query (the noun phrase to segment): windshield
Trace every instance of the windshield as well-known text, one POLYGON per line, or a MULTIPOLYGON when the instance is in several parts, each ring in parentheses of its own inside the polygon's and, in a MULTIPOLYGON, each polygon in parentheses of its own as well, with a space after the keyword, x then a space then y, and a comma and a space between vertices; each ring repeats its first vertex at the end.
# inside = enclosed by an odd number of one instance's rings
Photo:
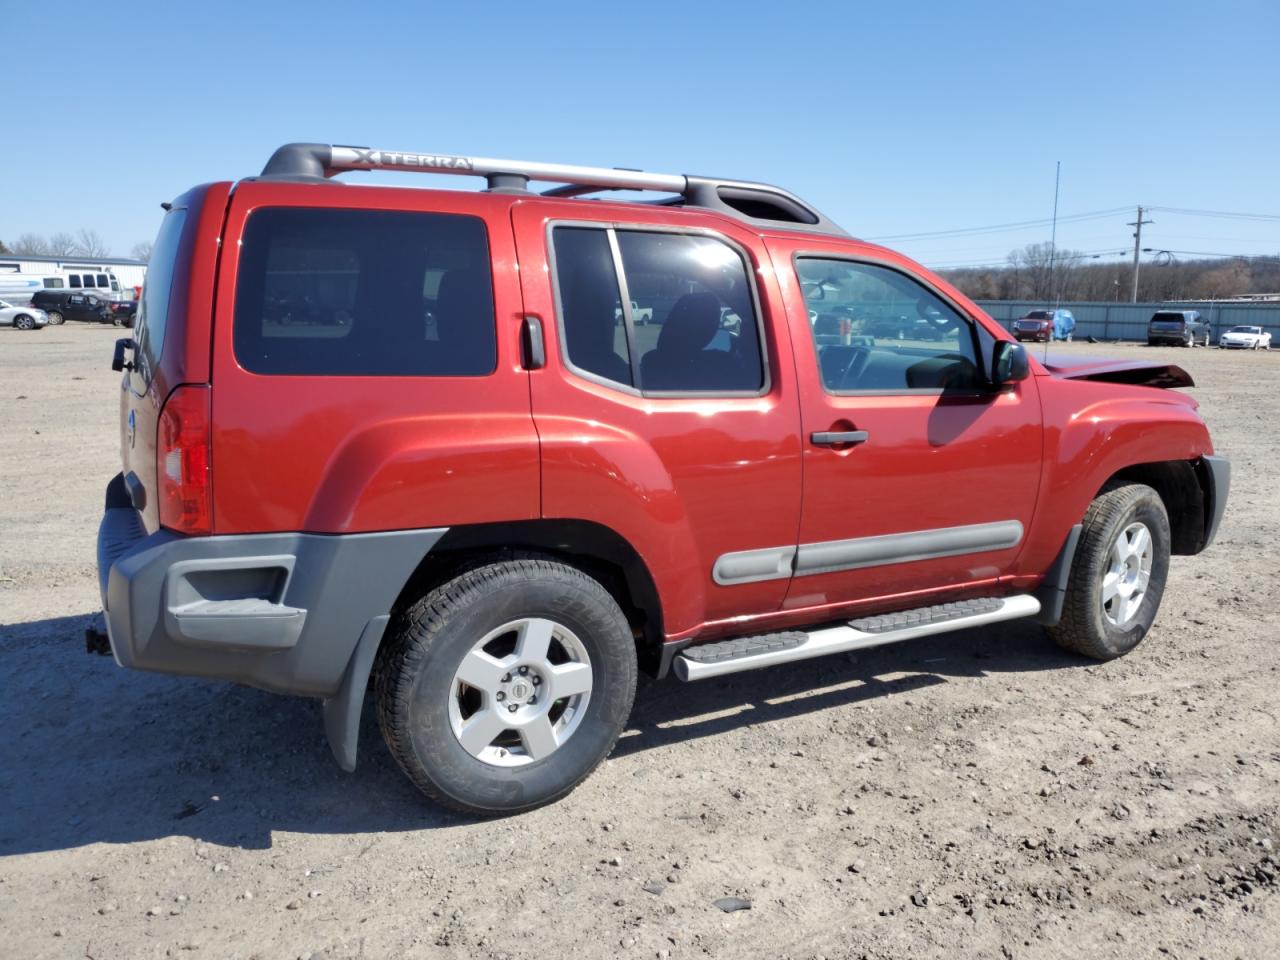
POLYGON ((1261 328, 1252 326, 1233 326, 1228 332, 1233 333, 1256 334, 1261 334, 1261 328))

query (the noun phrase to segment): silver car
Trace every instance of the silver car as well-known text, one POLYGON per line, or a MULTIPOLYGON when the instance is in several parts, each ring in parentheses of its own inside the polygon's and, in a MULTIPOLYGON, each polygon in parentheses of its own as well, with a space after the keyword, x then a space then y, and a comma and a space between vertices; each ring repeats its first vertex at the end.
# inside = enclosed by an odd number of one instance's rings
POLYGON ((31 330, 45 327, 48 321, 47 314, 42 310, 29 306, 16 306, 4 300, 0 300, 0 326, 12 326, 20 330, 31 330))

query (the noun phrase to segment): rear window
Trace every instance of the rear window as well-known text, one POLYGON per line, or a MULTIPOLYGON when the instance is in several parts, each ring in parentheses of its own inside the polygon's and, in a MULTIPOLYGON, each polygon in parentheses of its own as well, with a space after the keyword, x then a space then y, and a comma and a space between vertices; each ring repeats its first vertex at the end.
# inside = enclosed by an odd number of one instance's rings
POLYGON ((263 208, 250 215, 244 231, 236 285, 234 339, 237 361, 250 372, 273 375, 373 376, 483 376, 496 368, 496 334, 488 242, 484 222, 475 217, 450 214, 304 208, 263 208))
POLYGON ((169 302, 178 250, 186 215, 185 208, 175 208, 165 215, 155 241, 135 321, 138 350, 144 360, 143 376, 148 379, 160 359, 166 334, 169 302))
POLYGON ((1151 324, 1174 324, 1181 325, 1185 323, 1185 315, 1178 313, 1157 313, 1152 317, 1151 324))

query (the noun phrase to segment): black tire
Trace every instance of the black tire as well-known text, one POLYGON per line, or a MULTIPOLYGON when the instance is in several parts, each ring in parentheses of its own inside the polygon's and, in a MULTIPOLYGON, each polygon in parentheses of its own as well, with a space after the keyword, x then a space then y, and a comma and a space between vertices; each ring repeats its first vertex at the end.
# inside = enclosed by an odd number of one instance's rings
POLYGON ((567 565, 540 557, 489 563, 470 570, 426 594, 394 621, 379 653, 376 669, 377 714, 388 748, 403 771, 429 798, 457 810, 478 815, 513 814, 553 802, 567 795, 607 757, 624 728, 633 703, 637 678, 636 649, 630 626, 615 600, 596 580, 567 565), (575 732, 551 754, 520 766, 495 766, 466 751, 451 727, 450 710, 457 667, 482 637, 508 623, 527 616, 552 619, 571 630, 586 649, 592 670, 592 686, 585 712, 575 732))
POLYGON ((33 318, 27 315, 20 314, 14 317, 13 323, 16 329, 21 330, 29 330, 34 328, 35 324, 33 318))
POLYGON ((60 325, 65 322, 65 318, 59 311, 53 310, 55 311, 48 311, 48 324, 53 325, 60 325))
POLYGON ((125 319, 123 315, 119 314, 113 314, 111 317, 111 324, 116 327, 121 327, 125 325, 125 319))
POLYGON ((1146 636, 1157 614, 1167 578, 1170 554, 1171 536, 1167 513, 1159 494, 1149 486, 1132 482, 1107 486, 1089 507, 1072 567, 1060 622, 1049 630, 1050 635, 1064 649, 1098 660, 1111 660, 1130 652, 1146 636), (1135 522, 1144 523, 1151 537, 1153 550, 1149 583, 1136 614, 1121 627, 1111 622, 1104 614, 1102 584, 1112 549, 1122 531, 1135 522))

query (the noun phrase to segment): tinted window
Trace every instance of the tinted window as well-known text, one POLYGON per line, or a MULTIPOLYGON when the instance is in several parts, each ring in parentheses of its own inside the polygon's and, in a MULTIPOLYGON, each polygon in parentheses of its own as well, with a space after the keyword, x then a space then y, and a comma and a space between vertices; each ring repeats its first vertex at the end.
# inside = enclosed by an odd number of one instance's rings
POLYGON ((634 386, 631 359, 619 294, 619 286, 608 234, 605 230, 559 227, 552 232, 558 283, 559 304, 569 362, 578 369, 617 383, 634 386))
POLYGON ((575 367, 612 381, 640 388, 643 392, 712 393, 758 392, 765 382, 758 321, 747 264, 733 246, 709 237, 663 232, 559 227, 553 236, 560 307, 568 358, 575 367), (611 233, 617 244, 628 298, 626 310, 610 244, 611 233))
POLYGON ((145 363, 144 378, 149 379, 149 371, 153 370, 161 355, 166 333, 169 302, 178 249, 186 214, 185 208, 177 208, 166 213, 153 246, 153 253, 139 303, 135 324, 137 342, 145 363))
POLYGON ((108 277, 106 274, 96 274, 97 288, 108 288, 110 285, 108 277))
POLYGON ((974 390, 983 382, 969 322, 933 293, 909 276, 881 266, 846 261, 802 258, 796 264, 808 310, 811 331, 824 384, 829 391, 974 390))
POLYGON ((64 287, 64 282, 62 278, 44 278, 43 281, 44 288, 59 289, 64 287))
POLYGON ((757 317, 747 266, 739 252, 723 241, 707 237, 661 232, 619 231, 617 235, 629 297, 642 309, 649 309, 653 324, 636 329, 637 352, 640 356, 640 386, 644 391, 713 392, 758 392, 764 383, 757 317))
POLYGON ((69 286, 73 288, 79 288, 82 286, 80 274, 72 274, 68 276, 69 286))
POLYGON ((496 367, 496 332, 487 236, 483 222, 475 217, 444 214, 302 208, 269 208, 252 213, 245 227, 237 279, 234 331, 236 357, 244 368, 262 374, 303 375, 478 376, 491 373, 496 367))

